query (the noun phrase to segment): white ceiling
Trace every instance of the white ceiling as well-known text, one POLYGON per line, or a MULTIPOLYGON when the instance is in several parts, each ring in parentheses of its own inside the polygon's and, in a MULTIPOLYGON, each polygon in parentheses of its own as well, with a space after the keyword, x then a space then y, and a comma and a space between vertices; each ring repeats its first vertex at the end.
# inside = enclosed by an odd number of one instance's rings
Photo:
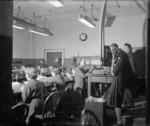
MULTIPOLYGON (((18 14, 18 7, 21 7, 21 10, 19 12, 19 16, 22 18, 32 20, 32 22, 34 22, 33 13, 35 13, 36 17, 36 22, 41 23, 39 24, 44 24, 44 21, 46 17, 47 19, 46 23, 53 23, 68 22, 77 20, 78 16, 81 12, 81 10, 80 6, 83 6, 83 0, 62 0, 64 4, 64 6, 59 8, 56 8, 50 4, 45 0, 14 0, 14 10, 13 12, 15 16, 18 14)), ((145 0, 108 0, 107 5, 107 13, 111 14, 117 17, 129 16, 138 15, 144 15, 146 12, 146 6, 144 2, 143 1, 145 0), (119 4, 119 8, 118 6, 119 4)), ((94 5, 93 10, 93 16, 99 19, 102 6, 103 0, 84 0, 85 6, 89 15, 91 14, 91 4, 93 4, 94 5)))

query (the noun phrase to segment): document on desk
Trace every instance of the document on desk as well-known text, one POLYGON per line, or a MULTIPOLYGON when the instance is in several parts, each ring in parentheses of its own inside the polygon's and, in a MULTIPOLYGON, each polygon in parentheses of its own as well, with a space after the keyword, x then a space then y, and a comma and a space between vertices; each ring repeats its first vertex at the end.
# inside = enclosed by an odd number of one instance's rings
POLYGON ((21 87, 25 84, 17 82, 12 82, 12 88, 15 94, 16 93, 20 93, 21 91, 21 87))
POLYGON ((16 86, 21 84, 18 82, 12 82, 12 86, 16 86))
POLYGON ((89 96, 89 97, 85 99, 85 102, 89 101, 90 102, 97 102, 102 103, 106 102, 106 100, 102 98, 98 98, 91 96, 89 96))

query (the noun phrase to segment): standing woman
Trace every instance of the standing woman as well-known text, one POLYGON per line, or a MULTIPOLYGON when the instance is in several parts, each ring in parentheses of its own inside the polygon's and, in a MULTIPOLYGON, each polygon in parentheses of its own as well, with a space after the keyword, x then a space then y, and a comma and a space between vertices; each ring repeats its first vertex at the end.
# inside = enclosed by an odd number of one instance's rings
POLYGON ((85 71, 83 67, 85 64, 85 60, 83 59, 79 59, 77 63, 78 66, 76 67, 74 76, 75 80, 74 89, 75 93, 74 100, 75 103, 77 108, 75 109, 79 109, 79 105, 80 106, 82 107, 84 100, 83 94, 84 96, 83 92, 85 85, 85 78, 87 78, 87 75, 86 74, 90 72, 91 72, 92 69, 88 70, 90 71, 85 71))
MULTIPOLYGON (((127 88, 129 93, 126 93, 125 97, 125 101, 126 103, 132 103, 130 102, 132 98, 133 100, 133 96, 136 96, 134 97, 138 96, 138 89, 136 81, 137 83, 137 75, 135 69, 136 69, 136 65, 134 55, 132 51, 132 47, 131 44, 127 43, 124 44, 125 50, 125 51, 127 54, 132 68, 134 73, 134 76, 131 82, 131 83, 127 88), (133 91, 132 92, 132 93, 129 92, 133 91)), ((129 104, 126 106, 129 107, 127 106, 131 107, 129 106, 133 107, 135 105, 129 104)))
POLYGON ((127 84, 130 80, 132 76, 132 69, 128 58, 125 52, 118 48, 114 48, 113 50, 112 48, 112 54, 113 56, 111 68, 111 73, 113 77, 111 86, 104 96, 104 97, 106 100, 107 104, 115 107, 115 110, 117 118, 117 126, 123 126, 122 121, 122 110, 121 106, 123 101, 124 90, 125 84, 127 84))
POLYGON ((136 67, 135 62, 134 55, 132 51, 132 47, 129 43, 125 43, 124 45, 125 47, 125 51, 127 54, 132 68, 135 73, 135 65, 136 67))

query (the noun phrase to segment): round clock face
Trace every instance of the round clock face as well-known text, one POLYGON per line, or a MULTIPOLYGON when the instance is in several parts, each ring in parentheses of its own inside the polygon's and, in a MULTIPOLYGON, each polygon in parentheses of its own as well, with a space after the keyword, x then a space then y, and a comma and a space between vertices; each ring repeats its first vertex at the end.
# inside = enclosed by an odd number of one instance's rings
POLYGON ((81 41, 83 41, 87 40, 87 34, 85 33, 81 33, 79 37, 81 41))

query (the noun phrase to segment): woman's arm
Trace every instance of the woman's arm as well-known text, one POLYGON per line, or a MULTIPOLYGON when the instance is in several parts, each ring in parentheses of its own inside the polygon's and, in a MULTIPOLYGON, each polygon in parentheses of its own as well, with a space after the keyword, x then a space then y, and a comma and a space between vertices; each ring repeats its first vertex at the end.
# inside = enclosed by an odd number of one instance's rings
POLYGON ((116 60, 114 54, 111 55, 113 55, 111 67, 111 75, 114 76, 115 76, 115 75, 113 71, 114 71, 114 67, 116 60))
POLYGON ((115 76, 114 71, 113 73, 114 69, 115 60, 112 60, 111 69, 111 75, 114 76, 115 76))
POLYGON ((46 78, 43 78, 39 80, 39 81, 44 83, 46 87, 47 86, 53 86, 53 84, 55 81, 54 82, 54 77, 50 77, 46 78))
POLYGON ((43 78, 38 81, 42 82, 46 83, 45 82, 49 83, 53 83, 54 81, 54 77, 46 77, 48 78, 43 78))
POLYGON ((30 85, 30 83, 23 86, 25 87, 22 89, 22 95, 21 93, 22 97, 22 100, 25 102, 29 103, 31 101, 32 87, 30 85))
POLYGON ((85 75, 86 76, 88 76, 89 73, 90 75, 93 69, 92 67, 91 69, 89 69, 85 75))

